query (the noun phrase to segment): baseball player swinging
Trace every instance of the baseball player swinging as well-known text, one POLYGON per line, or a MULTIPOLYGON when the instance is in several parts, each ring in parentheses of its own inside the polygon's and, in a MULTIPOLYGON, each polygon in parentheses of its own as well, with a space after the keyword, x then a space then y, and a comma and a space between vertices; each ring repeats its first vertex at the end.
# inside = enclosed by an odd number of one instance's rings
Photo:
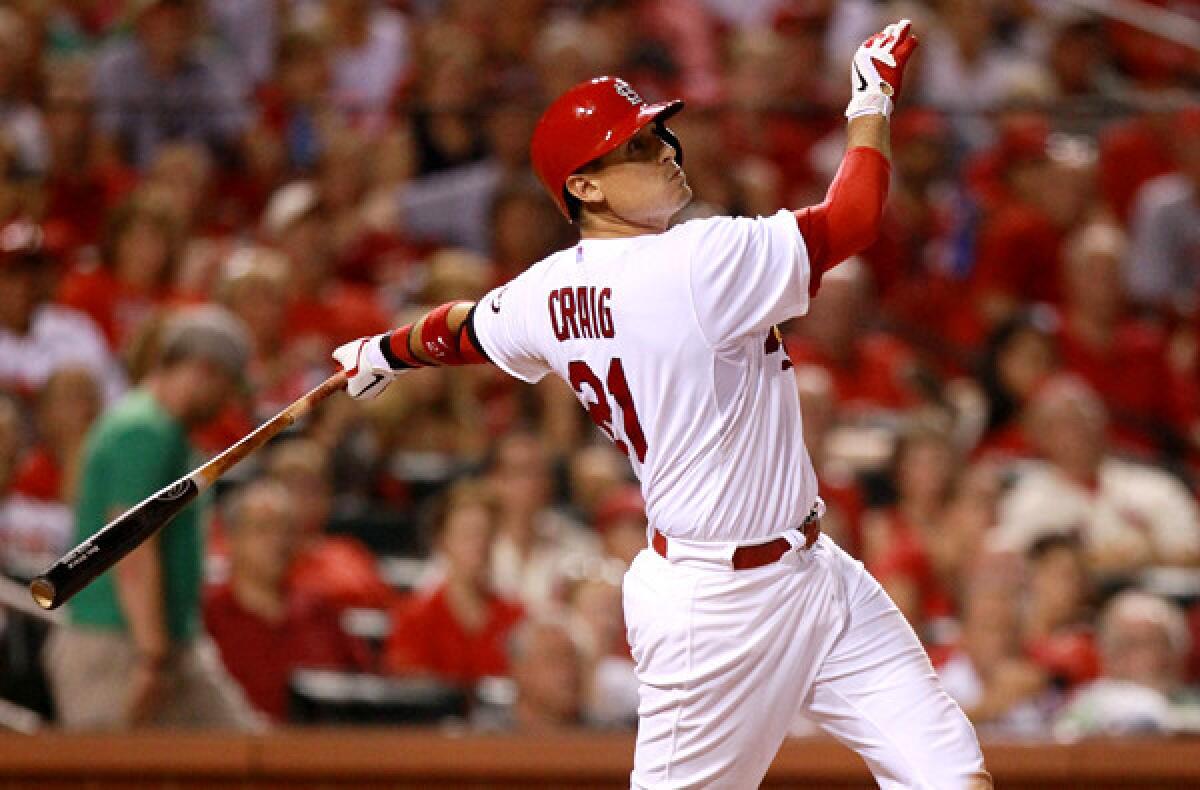
POLYGON ((883 789, 991 787, 972 725, 940 686, 921 645, 892 602, 864 569, 818 530, 823 507, 803 437, 794 380, 774 325, 805 313, 823 272, 870 244, 878 230, 889 178, 888 121, 915 40, 905 19, 869 39, 854 54, 845 157, 823 204, 755 219, 712 218, 668 226, 690 199, 680 143, 664 124, 684 107, 682 100, 647 105, 627 82, 604 76, 573 87, 546 109, 532 137, 532 163, 556 204, 579 229, 582 241, 543 260, 478 303, 443 304, 407 327, 345 344, 333 356, 351 374, 347 390, 355 398, 372 398, 393 378, 415 367, 489 362, 528 383, 554 373, 569 383, 596 424, 627 455, 641 483, 649 517, 648 544, 626 572, 623 595, 628 634, 640 682, 639 721, 632 788, 750 788, 758 786, 796 715, 802 713, 863 757, 883 789))

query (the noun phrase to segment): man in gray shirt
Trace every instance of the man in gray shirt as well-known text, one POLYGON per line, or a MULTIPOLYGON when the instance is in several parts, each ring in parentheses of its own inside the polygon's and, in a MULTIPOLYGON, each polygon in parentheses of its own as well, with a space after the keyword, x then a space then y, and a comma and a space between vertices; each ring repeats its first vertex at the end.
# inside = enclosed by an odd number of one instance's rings
POLYGON ((114 43, 101 55, 95 74, 96 125, 108 150, 139 169, 148 166, 161 143, 184 139, 205 144, 219 161, 229 162, 247 122, 246 91, 235 68, 199 46, 195 32, 195 6, 188 0, 139 0, 134 19, 134 36, 114 43))
POLYGON ((1135 201, 1132 221, 1133 243, 1127 273, 1129 291, 1135 301, 1158 306, 1171 306, 1187 310, 1195 308, 1200 284, 1200 108, 1191 108, 1181 112, 1176 122, 1175 146, 1179 170, 1149 181, 1139 191, 1135 201))

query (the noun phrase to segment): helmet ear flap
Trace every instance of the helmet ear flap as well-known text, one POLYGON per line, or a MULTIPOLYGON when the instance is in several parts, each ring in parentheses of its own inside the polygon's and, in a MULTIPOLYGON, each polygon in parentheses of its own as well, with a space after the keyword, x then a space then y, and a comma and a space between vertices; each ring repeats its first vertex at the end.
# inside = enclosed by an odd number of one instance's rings
POLYGON ((666 126, 664 122, 656 120, 653 126, 653 131, 656 136, 675 150, 675 161, 678 166, 683 167, 683 150, 681 142, 675 134, 666 126))

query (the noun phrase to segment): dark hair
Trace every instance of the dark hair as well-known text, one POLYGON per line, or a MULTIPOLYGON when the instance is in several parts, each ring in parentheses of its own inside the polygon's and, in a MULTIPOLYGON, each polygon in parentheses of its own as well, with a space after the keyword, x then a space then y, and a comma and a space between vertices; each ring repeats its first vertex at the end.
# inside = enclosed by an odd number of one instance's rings
POLYGON ((1015 418, 1023 405, 1017 402, 1016 393, 1009 391, 1002 379, 1000 368, 1000 358, 1016 338, 1024 333, 1032 333, 1050 340, 1052 329, 1048 317, 1034 310, 1025 310, 1018 313, 1001 323, 987 338, 979 367, 978 378, 988 402, 989 411, 986 430, 991 431, 1007 424, 1015 418))
POLYGON ((1027 558, 1031 563, 1039 561, 1052 552, 1061 549, 1066 549, 1076 553, 1082 551, 1083 545, 1082 540, 1077 530, 1073 530, 1066 532, 1053 532, 1037 538, 1029 547, 1026 552, 1027 558))
POLYGON ((436 546, 443 536, 450 518, 456 511, 471 507, 481 507, 487 510, 494 523, 497 512, 497 505, 487 485, 477 478, 466 478, 453 483, 433 498, 425 513, 424 532, 429 547, 436 546))

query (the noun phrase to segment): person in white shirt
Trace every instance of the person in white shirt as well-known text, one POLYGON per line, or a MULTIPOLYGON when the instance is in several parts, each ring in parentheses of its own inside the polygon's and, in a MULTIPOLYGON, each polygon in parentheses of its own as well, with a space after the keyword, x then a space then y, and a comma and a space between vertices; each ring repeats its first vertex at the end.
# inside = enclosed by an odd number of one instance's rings
POLYGON ((630 460, 646 501, 648 544, 625 573, 623 588, 627 633, 640 684, 639 725, 631 784, 634 788, 742 788, 758 786, 797 713, 858 751, 884 789, 991 787, 973 727, 938 682, 920 643, 878 583, 818 529, 823 506, 804 441, 794 376, 775 324, 805 313, 824 271, 868 245, 877 234, 889 177, 887 121, 915 40, 905 19, 869 39, 854 55, 846 156, 824 204, 758 219, 717 217, 670 225, 690 199, 681 144, 665 124, 683 102, 646 103, 627 82, 600 77, 571 88, 545 111, 531 140, 534 168, 562 213, 580 227, 581 243, 549 256, 477 303, 443 304, 412 325, 344 345, 333 354, 349 375, 348 394, 368 398, 411 367, 488 362, 529 383, 553 373, 568 382, 595 423, 630 460))
POLYGON ((999 505, 999 522, 990 539, 996 549, 1024 553, 1039 538, 1052 533, 1079 532, 1091 571, 1104 574, 1127 574, 1152 565, 1191 565, 1200 559, 1200 521, 1194 499, 1183 484, 1161 469, 1112 457, 1107 450, 1105 410, 1099 396, 1078 377, 1063 375, 1045 383, 1030 403, 1029 432, 1045 460, 1028 464, 999 505))

